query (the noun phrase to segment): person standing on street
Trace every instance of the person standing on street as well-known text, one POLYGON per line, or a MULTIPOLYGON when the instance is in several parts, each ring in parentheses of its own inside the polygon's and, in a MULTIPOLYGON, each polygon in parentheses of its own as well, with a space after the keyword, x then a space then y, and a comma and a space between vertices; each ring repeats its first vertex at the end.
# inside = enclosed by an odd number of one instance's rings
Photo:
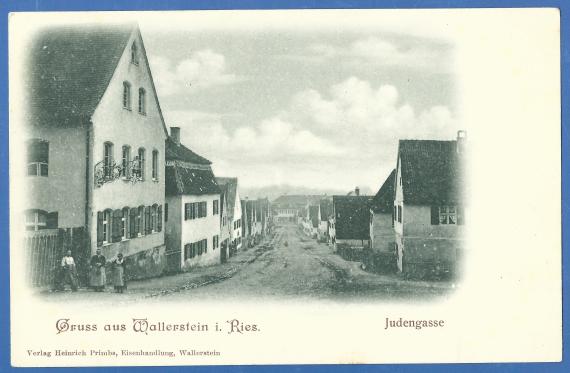
POLYGON ((96 255, 91 257, 90 263, 91 267, 90 280, 90 284, 96 292, 101 292, 104 290, 106 283, 106 275, 105 270, 106 258, 101 254, 101 250, 97 248, 96 255))
POLYGON ((112 262, 113 266, 113 283, 115 292, 119 293, 123 293, 126 288, 125 274, 125 270, 126 264, 123 256, 120 252, 112 262))
POLYGON ((71 250, 68 250, 65 256, 62 258, 61 265, 63 273, 63 281, 62 285, 65 289, 65 284, 69 283, 73 292, 77 291, 77 273, 75 264, 74 259, 72 256, 71 250))

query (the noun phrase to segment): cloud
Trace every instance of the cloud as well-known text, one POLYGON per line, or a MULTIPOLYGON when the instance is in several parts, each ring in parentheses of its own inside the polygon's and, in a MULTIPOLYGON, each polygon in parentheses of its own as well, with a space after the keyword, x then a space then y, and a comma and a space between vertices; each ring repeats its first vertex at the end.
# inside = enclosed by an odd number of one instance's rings
POLYGON ((347 154, 353 154, 355 158, 383 159, 395 150, 398 140, 405 138, 428 139, 449 139, 453 137, 457 123, 450 109, 444 105, 434 106, 417 113, 411 105, 402 100, 396 87, 387 83, 374 87, 367 81, 355 77, 351 77, 330 87, 324 94, 314 90, 301 91, 294 96, 291 106, 286 115, 286 120, 302 124, 316 134, 332 141, 347 154))
POLYGON ((209 49, 194 52, 189 58, 181 60, 177 64, 173 64, 169 59, 161 56, 151 56, 149 59, 152 69, 154 78, 159 94, 166 96, 177 94, 184 92, 189 93, 196 90, 205 89, 216 86, 233 84, 244 80, 244 78, 233 73, 228 72, 228 67, 224 55, 215 52, 209 49))
POLYGON ((411 45, 399 44, 377 36, 365 37, 343 45, 338 45, 318 43, 308 46, 302 53, 287 55, 287 58, 299 61, 313 63, 325 63, 333 60, 337 63, 346 63, 355 67, 372 66, 393 66, 427 70, 449 71, 451 65, 450 54, 440 46, 429 44, 415 44, 411 45))
POLYGON ((207 158, 220 156, 237 161, 260 160, 266 161, 307 156, 329 156, 338 154, 342 151, 331 143, 298 126, 275 117, 264 120, 254 126, 240 126, 234 130, 224 127, 224 115, 194 111, 171 111, 165 114, 168 125, 181 127, 181 139, 183 143, 207 158))
POLYGON ((418 112, 401 98, 397 87, 390 84, 372 85, 367 81, 353 76, 332 85, 322 92, 315 90, 303 90, 294 95, 286 108, 259 122, 231 127, 223 114, 188 111, 168 112, 166 118, 168 123, 182 127, 182 139, 190 148, 214 162, 216 171, 223 175, 243 176, 249 185, 266 185, 276 181, 301 183, 306 179, 307 185, 316 186, 325 184, 344 188, 356 185, 368 186, 374 189, 380 186, 382 179, 395 165, 395 158, 399 139, 436 139, 449 140, 454 138, 458 123, 451 110, 446 105, 437 105, 418 112))

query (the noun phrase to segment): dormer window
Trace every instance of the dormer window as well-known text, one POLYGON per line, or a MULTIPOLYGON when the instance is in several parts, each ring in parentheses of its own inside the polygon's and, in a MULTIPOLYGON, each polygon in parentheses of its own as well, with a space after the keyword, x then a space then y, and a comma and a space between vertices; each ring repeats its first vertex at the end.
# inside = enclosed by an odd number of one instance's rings
POLYGON ((129 82, 125 81, 124 83, 123 81, 123 108, 129 110, 131 110, 131 86, 129 82))
POLYGON ((138 50, 137 45, 134 41, 131 47, 131 63, 135 65, 138 65, 139 61, 138 60, 138 50))

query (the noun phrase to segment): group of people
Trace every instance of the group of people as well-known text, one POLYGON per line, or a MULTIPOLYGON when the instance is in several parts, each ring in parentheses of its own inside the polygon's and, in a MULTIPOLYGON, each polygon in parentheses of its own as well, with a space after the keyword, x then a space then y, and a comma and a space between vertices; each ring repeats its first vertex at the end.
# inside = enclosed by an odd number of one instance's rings
MULTIPOLYGON (((101 255, 101 250, 97 249, 96 254, 90 258, 90 262, 89 285, 96 292, 103 292, 107 283, 106 276, 106 266, 107 262, 105 256, 101 255)), ((70 285, 72 291, 77 291, 78 285, 78 276, 75 261, 69 249, 61 261, 62 278, 61 276, 61 286, 64 290, 66 284, 70 285)), ((116 293, 123 293, 127 287, 125 275, 125 270, 126 264, 125 259, 120 252, 111 262, 112 266, 112 283, 116 293)))

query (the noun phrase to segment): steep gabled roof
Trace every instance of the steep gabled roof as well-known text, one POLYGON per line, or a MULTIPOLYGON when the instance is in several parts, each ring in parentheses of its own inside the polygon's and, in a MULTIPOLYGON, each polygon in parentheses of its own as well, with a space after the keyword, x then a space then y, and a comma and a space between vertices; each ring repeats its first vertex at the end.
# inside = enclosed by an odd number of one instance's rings
POLYGON ((375 213, 391 213, 394 205, 395 185, 395 175, 396 171, 394 168, 382 185, 377 193, 374 197, 372 201, 371 208, 375 213))
POLYGON ((165 191, 166 195, 196 195, 217 194, 221 193, 220 189, 215 180, 213 172, 209 169, 195 169, 176 165, 166 167, 165 191))
POLYGON ((149 77, 164 133, 168 134, 159 102, 141 34, 136 23, 118 25, 71 25, 44 29, 36 35, 29 46, 30 51, 25 82, 28 97, 31 123, 35 125, 48 126, 63 126, 82 124, 91 118, 108 87, 129 39, 133 31, 140 38, 142 55, 149 77))
POLYGON ((457 204, 463 201, 464 170, 463 155, 457 153, 456 141, 414 140, 399 140, 398 161, 401 167, 402 185, 404 196, 404 203, 419 205, 448 204, 457 204))
POLYGON ((228 189, 227 190, 228 215, 232 220, 234 216, 235 203, 237 192, 238 180, 237 178, 223 177, 216 177, 216 182, 217 180, 218 185, 223 186, 228 189))
POLYGON ((197 154, 182 144, 178 144, 169 137, 166 139, 165 146, 166 151, 165 153, 165 157, 167 161, 172 160, 176 160, 198 165, 211 165, 211 162, 205 158, 197 154))
POLYGON ((367 240, 370 236, 370 204, 373 198, 369 196, 333 196, 333 203, 335 216, 336 234, 336 239, 346 239, 367 240))
POLYGON ((52 28, 40 31, 30 46, 30 58, 28 65, 27 81, 31 114, 34 122, 44 125, 64 126, 77 123, 81 120, 91 118, 108 85, 126 46, 128 40, 136 25, 127 26, 80 26, 52 28))

